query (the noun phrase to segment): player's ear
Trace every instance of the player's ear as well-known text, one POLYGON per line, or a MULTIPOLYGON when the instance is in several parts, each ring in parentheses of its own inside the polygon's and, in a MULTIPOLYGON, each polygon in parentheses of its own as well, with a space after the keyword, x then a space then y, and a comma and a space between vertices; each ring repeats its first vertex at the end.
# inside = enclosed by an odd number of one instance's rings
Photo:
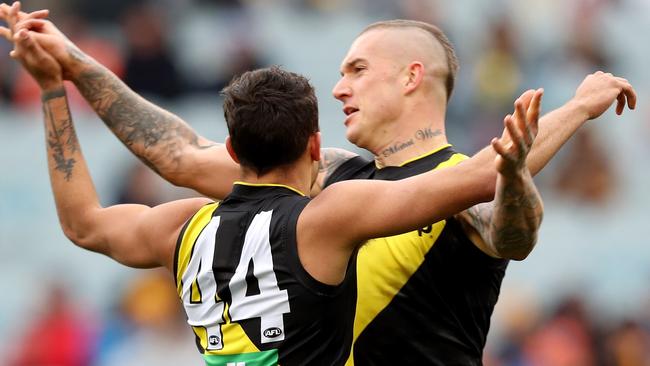
POLYGON ((228 135, 225 142, 227 150, 232 159, 238 164, 240 164, 239 160, 232 146, 232 143, 230 138, 228 135))
POLYGON ((312 161, 319 161, 321 156, 320 152, 321 148, 321 133, 319 132, 315 132, 317 133, 312 134, 309 139, 308 147, 310 151, 310 154, 312 161))
POLYGON ((424 66, 421 61, 413 61, 407 68, 406 73, 406 81, 404 86, 405 88, 405 94, 409 94, 416 90, 423 80, 425 71, 424 66))

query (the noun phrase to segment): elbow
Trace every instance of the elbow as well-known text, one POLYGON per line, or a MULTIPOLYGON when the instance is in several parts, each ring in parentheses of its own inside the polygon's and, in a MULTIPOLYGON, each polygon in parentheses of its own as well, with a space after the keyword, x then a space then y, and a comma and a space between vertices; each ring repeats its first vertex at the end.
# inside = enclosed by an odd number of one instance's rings
POLYGON ((502 234, 504 234, 496 243, 495 248, 501 258, 517 261, 522 261, 528 257, 537 243, 538 239, 538 232, 541 222, 541 215, 533 220, 529 220, 529 225, 525 228, 514 228, 504 230, 502 234))
POLYGON ((503 258, 508 259, 515 261, 520 262, 527 258, 533 250, 537 241, 535 238, 535 241, 515 250, 511 250, 510 252, 503 256, 503 258))
POLYGON ((86 250, 97 251, 96 238, 91 228, 87 223, 70 221, 61 219, 60 224, 63 232, 67 239, 77 246, 86 250))
POLYGON ((90 240, 88 239, 88 235, 85 231, 74 226, 75 225, 66 224, 62 222, 61 227, 65 236, 74 244, 79 247, 86 249, 91 249, 90 240))
POLYGON ((517 243, 517 245, 507 245, 497 246, 497 251, 500 257, 504 259, 512 260, 517 261, 522 261, 526 259, 530 254, 534 248, 536 244, 537 240, 537 233, 531 235, 524 241, 517 243))
POLYGON ((515 227, 504 228, 501 232, 499 238, 494 241, 496 243, 495 248, 501 258, 517 261, 522 261, 528 257, 537 243, 538 239, 538 234, 542 219, 542 214, 538 213, 535 217, 530 217, 525 226, 517 228, 515 227))

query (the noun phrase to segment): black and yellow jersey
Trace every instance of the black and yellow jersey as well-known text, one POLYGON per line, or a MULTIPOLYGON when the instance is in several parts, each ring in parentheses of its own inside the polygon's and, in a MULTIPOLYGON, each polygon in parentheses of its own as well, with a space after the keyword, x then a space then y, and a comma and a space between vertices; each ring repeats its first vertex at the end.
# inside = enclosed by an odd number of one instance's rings
POLYGON ((275 185, 255 185, 236 183, 231 194, 219 204, 213 203, 205 206, 189 219, 180 235, 176 251, 175 272, 178 293, 196 337, 197 345, 208 366, 343 365, 348 357, 352 340, 352 327, 356 298, 355 256, 351 260, 343 283, 334 287, 315 280, 305 271, 299 260, 296 244, 296 224, 299 216, 310 199, 290 187, 275 185))
MULTIPOLYGON (((480 365, 491 317, 508 261, 491 258, 475 247, 454 217, 411 232, 391 237, 371 240, 359 250, 357 261, 357 305, 354 326, 353 351, 347 365, 480 365)), ((353 158, 342 165, 329 177, 326 186, 342 180, 361 179, 398 180, 458 163, 467 158, 447 146, 407 162, 401 166, 377 169, 374 162, 360 157, 353 158)))

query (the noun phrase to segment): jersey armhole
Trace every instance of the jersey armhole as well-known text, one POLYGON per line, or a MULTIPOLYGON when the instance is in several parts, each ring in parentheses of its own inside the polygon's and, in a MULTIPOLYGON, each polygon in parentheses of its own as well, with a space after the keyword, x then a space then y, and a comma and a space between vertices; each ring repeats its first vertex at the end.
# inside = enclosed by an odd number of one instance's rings
MULTIPOLYGON (((309 199, 304 199, 293 205, 289 212, 289 216, 284 229, 283 233, 285 240, 283 241, 286 245, 285 250, 287 254, 287 264, 298 282, 304 287, 311 292, 321 296, 333 297, 339 294, 343 289, 349 277, 347 273, 343 282, 338 285, 332 285, 326 284, 312 277, 304 268, 301 262, 298 254, 296 229, 299 216, 305 207, 309 203, 309 199)), ((356 259, 356 254, 351 257, 356 259)))

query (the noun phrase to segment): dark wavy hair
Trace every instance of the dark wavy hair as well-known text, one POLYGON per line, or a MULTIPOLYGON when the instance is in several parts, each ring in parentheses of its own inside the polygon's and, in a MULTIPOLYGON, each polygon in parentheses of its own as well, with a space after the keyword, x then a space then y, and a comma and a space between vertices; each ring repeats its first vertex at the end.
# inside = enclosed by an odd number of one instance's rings
POLYGON ((286 71, 277 66, 247 72, 235 78, 221 91, 224 98, 223 108, 232 146, 242 165, 255 171, 260 175, 265 173, 276 167, 295 162, 305 150, 310 136, 319 130, 318 123, 318 107, 314 89, 307 78, 301 75, 286 71))

